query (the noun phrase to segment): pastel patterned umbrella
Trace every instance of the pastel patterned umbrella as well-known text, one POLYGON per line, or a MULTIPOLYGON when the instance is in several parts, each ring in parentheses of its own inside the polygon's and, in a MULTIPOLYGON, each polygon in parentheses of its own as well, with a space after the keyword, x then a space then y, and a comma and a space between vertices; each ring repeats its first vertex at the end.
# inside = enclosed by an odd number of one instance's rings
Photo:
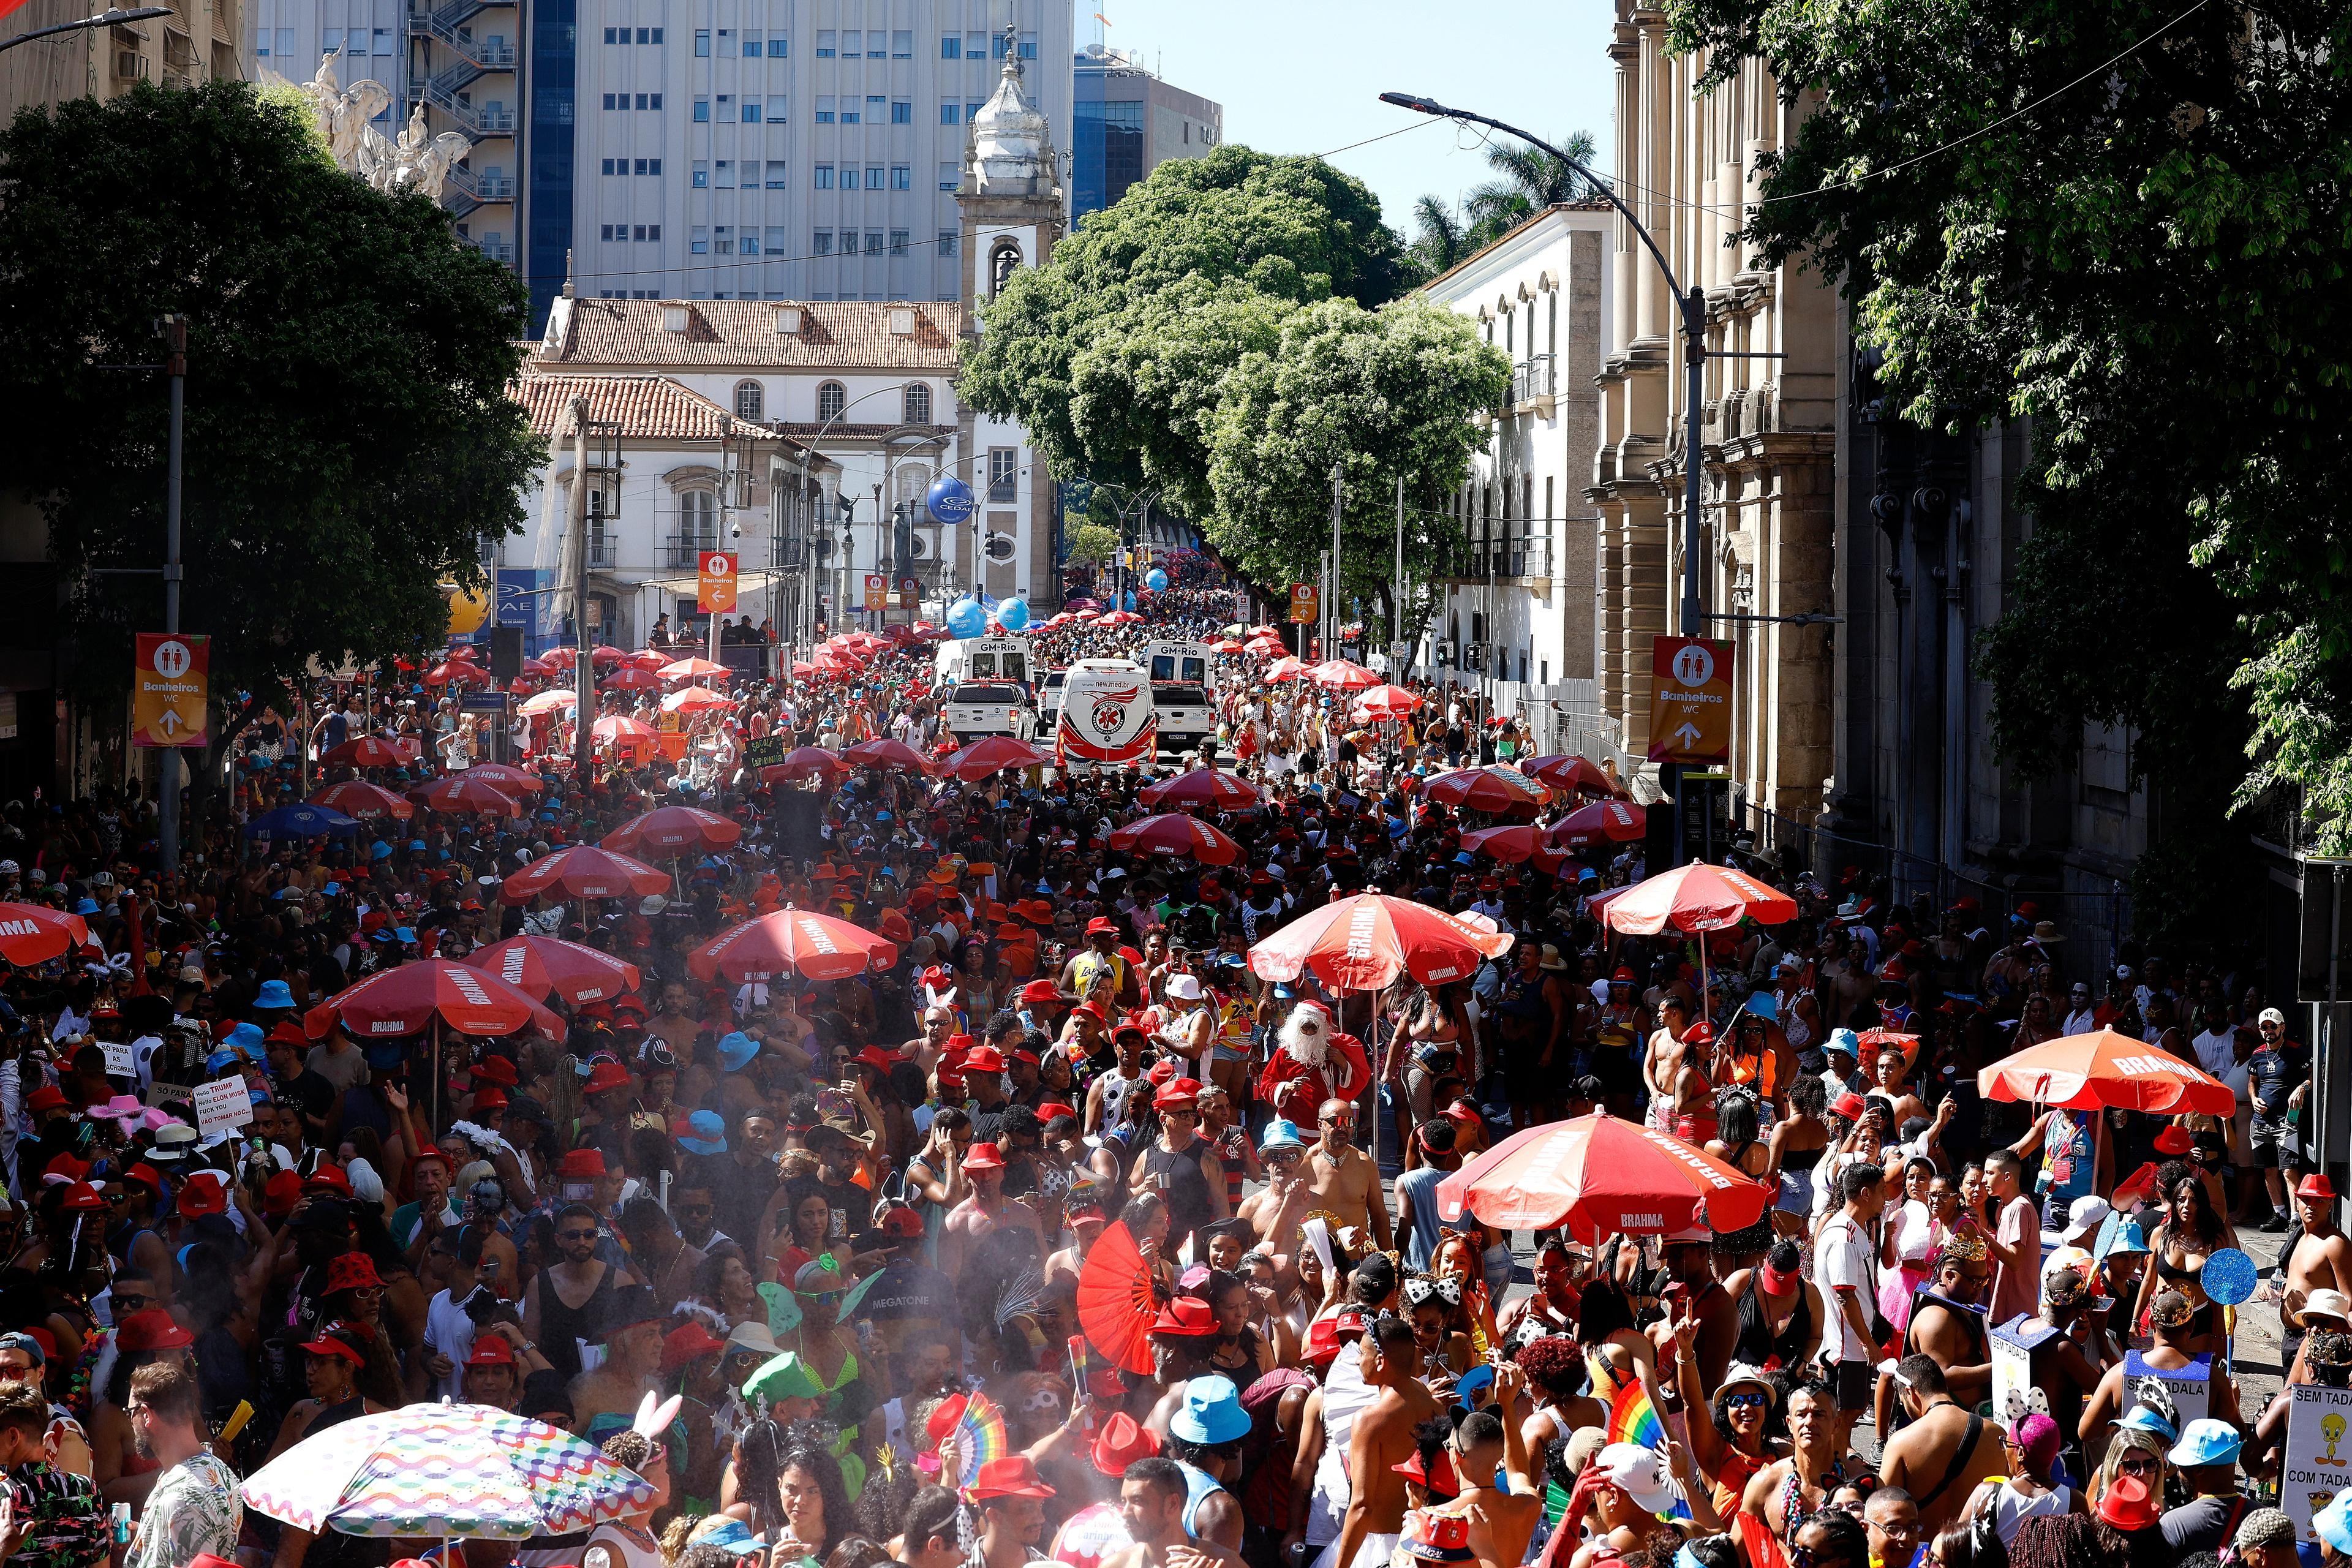
POLYGON ((546 1424, 481 1405, 445 1404, 413 1405, 347 1421, 305 1439, 247 1479, 241 1489, 245 1505, 314 1535, 327 1530, 371 1537, 484 1537, 511 1540, 578 1531, 644 1510, 655 1495, 650 1482, 605 1458, 590 1443, 546 1424))

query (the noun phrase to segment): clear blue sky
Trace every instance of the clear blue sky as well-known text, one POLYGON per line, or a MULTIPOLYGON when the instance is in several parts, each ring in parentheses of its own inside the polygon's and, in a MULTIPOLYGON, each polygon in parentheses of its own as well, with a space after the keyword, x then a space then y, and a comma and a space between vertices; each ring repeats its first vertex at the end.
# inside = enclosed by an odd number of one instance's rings
POLYGON ((1377 101, 1382 90, 1411 91, 1518 124, 1550 139, 1581 129, 1594 135, 1603 172, 1613 157, 1614 68, 1605 54, 1615 10, 1601 0, 1470 0, 1449 5, 1377 0, 1074 0, 1078 47, 1097 40, 1137 54, 1171 83, 1221 103, 1226 139, 1274 153, 1319 153, 1414 123, 1419 129, 1337 154, 1332 163, 1364 180, 1380 198, 1388 222, 1409 234, 1411 204, 1424 192, 1454 199, 1488 178, 1482 149, 1469 134, 1377 101), (1103 28, 1094 18, 1097 8, 1112 24, 1103 28))

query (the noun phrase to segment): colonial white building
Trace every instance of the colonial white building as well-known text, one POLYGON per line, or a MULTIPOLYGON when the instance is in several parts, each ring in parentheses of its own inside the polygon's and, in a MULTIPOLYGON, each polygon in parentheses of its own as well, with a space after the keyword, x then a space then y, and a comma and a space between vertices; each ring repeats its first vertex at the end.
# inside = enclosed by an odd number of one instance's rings
POLYGON ((816 620, 837 628, 882 593, 891 619, 912 619, 899 597, 908 583, 929 614, 979 584, 990 595, 1049 600, 1055 591, 1055 489, 1020 426, 961 406, 953 382, 978 310, 1015 268, 1042 264, 1063 230, 1065 202, 1047 121, 1028 95, 1018 59, 1005 59, 994 94, 971 120, 958 199, 962 219, 960 300, 609 300, 570 289, 556 300, 518 393, 551 444, 550 467, 530 501, 530 531, 506 542, 499 566, 518 595, 542 591, 560 569, 571 469, 569 399, 586 383, 630 384, 626 396, 602 385, 590 460, 593 470, 590 597, 606 640, 637 644, 664 614, 674 626, 693 617, 698 553, 717 548, 739 552, 743 611, 774 622, 781 642, 804 641, 816 620), (976 505, 965 526, 943 526, 925 509, 927 491, 944 476, 968 483, 976 505))
POLYGON ((1468 540, 1469 556, 1452 578, 1417 654, 1417 663, 1455 682, 1486 686, 1503 711, 1569 701, 1568 683, 1591 681, 1596 671, 1595 536, 1599 510, 1587 497, 1599 427, 1598 373, 1608 355, 1612 279, 1606 263, 1612 219, 1606 204, 1549 206, 1423 287, 1433 301, 1477 320, 1482 338, 1510 355, 1514 373, 1505 405, 1482 416, 1490 439, 1451 506, 1468 540))

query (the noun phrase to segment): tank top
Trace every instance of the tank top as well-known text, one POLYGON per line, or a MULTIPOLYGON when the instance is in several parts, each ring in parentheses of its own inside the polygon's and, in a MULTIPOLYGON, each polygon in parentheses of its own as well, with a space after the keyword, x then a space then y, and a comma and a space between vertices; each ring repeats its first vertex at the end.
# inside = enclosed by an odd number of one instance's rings
POLYGON ((615 1268, 607 1264, 591 1297, 577 1309, 566 1304, 555 1288, 551 1275, 547 1278, 541 1302, 540 1350, 554 1369, 562 1372, 567 1381, 577 1376, 582 1369, 578 1341, 593 1341, 602 1330, 604 1317, 614 1288, 615 1268))
POLYGON ((1778 1335, 1774 1334, 1754 1276, 1749 1289, 1739 1297, 1736 1308, 1738 1330, 1731 1359, 1755 1366, 1773 1370, 1795 1368, 1812 1333, 1811 1294, 1800 1291, 1797 1306, 1778 1335))
POLYGON ((1353 1357, 1341 1356, 1324 1388, 1322 1411, 1326 1438, 1317 1467, 1305 1535, 1309 1545, 1319 1547, 1338 1539, 1352 1490, 1344 1464, 1354 1422, 1380 1392, 1363 1382, 1353 1357))
POLYGON ((1196 1541, 1201 1539, 1197 1520, 1197 1512, 1202 1503, 1211 1496, 1224 1491, 1222 1484, 1203 1471, 1187 1463, 1178 1460, 1186 1482, 1187 1495, 1182 1519, 1188 1538, 1196 1541))
POLYGON ((1149 1087, 1149 1080, 1139 1074, 1132 1079, 1113 1071, 1101 1078, 1102 1128, 1106 1130, 1133 1125, 1130 1107, 1139 1093, 1149 1087))
POLYGON ((1180 1248, 1184 1238, 1211 1220, 1210 1190, 1199 1163, 1208 1146, 1196 1135, 1181 1150, 1171 1152, 1156 1141, 1145 1152, 1144 1172, 1148 1182, 1156 1188, 1165 1185, 1161 1194, 1170 1210, 1171 1226, 1164 1250, 1171 1256, 1180 1248))
POLYGON ((2063 1110, 2054 1112, 2045 1136, 2042 1192, 2055 1200, 2055 1207, 2063 1212, 2075 1199, 2093 1193, 2095 1171, 2091 1124, 2087 1118, 2063 1110))

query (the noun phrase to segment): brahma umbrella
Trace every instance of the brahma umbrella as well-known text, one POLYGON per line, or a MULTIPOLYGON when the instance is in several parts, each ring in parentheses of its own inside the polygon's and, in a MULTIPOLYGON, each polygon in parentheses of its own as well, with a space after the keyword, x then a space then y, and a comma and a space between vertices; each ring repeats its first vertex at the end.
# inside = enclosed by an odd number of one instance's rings
POLYGON ((86 921, 80 917, 41 905, 0 900, 0 958, 17 967, 32 967, 89 945, 91 940, 86 921))
POLYGON ((936 772, 969 782, 978 782, 1010 769, 1052 765, 1053 754, 1026 742, 1007 736, 988 737, 961 749, 937 765, 936 772))
POLYGON ((664 684, 663 678, 653 670, 625 665, 602 679, 599 684, 604 689, 637 690, 656 689, 664 684))
POLYGON ((1429 906, 1389 895, 1366 893, 1341 899, 1299 916, 1253 946, 1248 952, 1250 969, 1264 979, 1289 984, 1309 970, 1328 987, 1346 990, 1384 990, 1402 973, 1429 986, 1469 977, 1485 958, 1501 958, 1514 945, 1511 934, 1481 931, 1429 906))
POLYGON ((1234 839, 1197 817, 1180 812, 1143 817, 1114 831, 1109 837, 1110 847, 1120 854, 1136 853, 1171 858, 1187 858, 1215 866, 1231 865, 1241 857, 1242 847, 1234 839))
POLYGON ((533 1026, 551 1038, 563 1038, 563 1021, 529 995, 495 976, 451 961, 434 958, 404 964, 362 979, 310 1010, 304 1020, 306 1032, 312 1039, 323 1039, 339 1020, 348 1034, 362 1040, 420 1034, 437 1022, 466 1035, 499 1037, 533 1026))
POLYGON ((1570 753, 1541 756, 1526 759, 1517 763, 1519 771, 1550 789, 1564 793, 1583 793, 1604 797, 1621 795, 1621 787, 1595 764, 1581 755, 1570 753))
POLYGON ((1496 763, 1453 770, 1428 778, 1423 791, 1428 800, 1455 807, 1492 814, 1540 806, 1548 798, 1548 791, 1507 764, 1496 763))
POLYGON ((2063 1037, 2019 1051, 1980 1070, 1979 1090, 1985 1099, 2078 1110, 2116 1108, 2166 1115, 2191 1112, 2228 1117, 2236 1110, 2236 1090, 2197 1067, 2137 1037, 2105 1027, 2089 1033, 2063 1037))
POLYGON ((898 944, 848 921, 808 910, 784 910, 742 922, 689 954, 689 972, 707 982, 722 976, 731 983, 767 982, 791 972, 816 981, 843 980, 896 963, 898 944))
POLYGON ((1588 847, 1604 844, 1633 842, 1643 838, 1646 832, 1646 811, 1643 806, 1614 800, 1601 800, 1580 806, 1545 830, 1549 844, 1566 849, 1588 847))
POLYGON ((475 763, 465 771, 467 777, 490 784, 509 795, 538 794, 546 788, 546 781, 541 775, 513 764, 491 762, 475 763))
POLYGON ((1285 683, 1297 679, 1309 671, 1309 667, 1295 656, 1286 656, 1268 667, 1261 679, 1269 684, 1285 683))
POLYGON ((741 838, 741 826, 728 817, 698 807, 662 806, 636 816, 599 841, 604 848, 626 854, 656 852, 667 857, 729 847, 741 838))
POLYGON ((512 795, 488 783, 461 773, 442 777, 412 792, 413 796, 432 810, 446 813, 520 816, 525 813, 522 805, 512 795))
POLYGON ((1533 826, 1521 824, 1491 827, 1462 835, 1460 844, 1461 850, 1509 864, 1532 863, 1545 874, 1555 874, 1569 858, 1567 852, 1544 842, 1541 831, 1533 826))
POLYGON ((1168 805, 1206 805, 1219 810, 1234 811, 1253 808, 1263 803, 1264 794, 1255 784, 1236 775, 1211 767, 1201 767, 1148 784, 1137 792, 1137 802, 1148 809, 1156 810, 1168 805))
POLYGON ((683 713, 690 715, 731 709, 737 705, 733 700, 700 686, 690 686, 671 693, 662 700, 661 707, 664 711, 683 713))
POLYGON ((1726 1235, 1756 1224, 1778 1192, 1669 1133, 1600 1112, 1525 1130, 1475 1157, 1438 1184, 1437 1198, 1440 1219, 1454 1221, 1470 1213, 1497 1230, 1541 1230, 1565 1226, 1588 1246, 1612 1233, 1669 1234, 1698 1225, 1726 1235))
POLYGON ((388 767, 404 766, 414 759, 415 754, 411 742, 387 735, 369 734, 352 739, 321 753, 320 762, 326 766, 388 767))
POLYGON ((844 761, 858 766, 887 770, 901 770, 929 773, 930 764, 921 754, 903 742, 894 739, 883 738, 849 745, 840 753, 844 761))
POLYGON ((641 897, 663 891, 672 884, 667 874, 626 856, 612 853, 591 844, 560 849, 535 860, 505 879, 499 888, 500 901, 520 905, 555 889, 579 898, 641 897))
POLYGON ((1706 936, 1710 931, 1733 928, 1749 918, 1764 924, 1780 924, 1794 918, 1798 910, 1792 898, 1734 868, 1693 862, 1643 880, 1610 900, 1600 914, 1609 929, 1633 935, 1658 935, 1669 930, 1699 936, 1702 1019, 1711 1012, 1706 936))
POLYGON ((640 969, 596 948, 552 937, 520 934, 477 950, 461 962, 490 974, 530 996, 543 1000, 555 997, 572 1006, 608 999, 639 989, 640 969))
POLYGON ((780 762, 763 766, 761 771, 761 782, 770 784, 803 782, 810 779, 822 779, 829 783, 836 783, 851 770, 840 756, 821 747, 803 745, 786 754, 780 762))
POLYGON ((1317 685, 1331 690, 1361 690, 1382 685, 1382 680, 1379 674, 1361 665, 1344 659, 1336 658, 1314 667, 1308 673, 1317 685))
POLYGON ((347 780, 321 790, 313 799, 314 803, 332 809, 355 819, 387 817, 404 821, 415 815, 415 804, 393 791, 373 784, 356 780, 347 780))
POLYGON ((656 672, 666 680, 689 680, 699 681, 709 679, 726 679, 732 673, 727 667, 700 658, 690 657, 659 666, 656 672))

